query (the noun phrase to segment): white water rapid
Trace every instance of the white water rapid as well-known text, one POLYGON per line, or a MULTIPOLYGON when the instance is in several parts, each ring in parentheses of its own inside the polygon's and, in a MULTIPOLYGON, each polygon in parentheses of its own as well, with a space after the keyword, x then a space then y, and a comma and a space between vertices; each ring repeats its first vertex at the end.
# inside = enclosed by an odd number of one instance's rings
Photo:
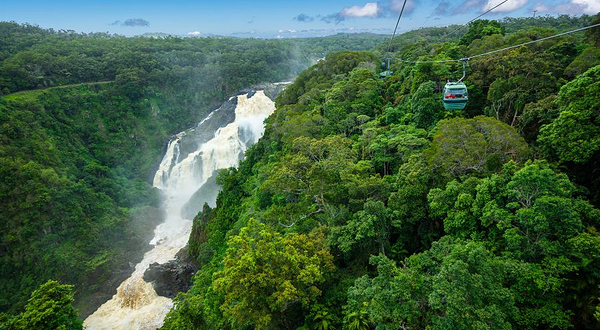
MULTIPOLYGON (((267 97, 263 91, 259 91, 250 97, 246 94, 237 96, 237 104, 235 108, 235 119, 224 127, 218 128, 213 137, 207 141, 198 140, 189 143, 190 139, 197 139, 197 130, 202 130, 204 125, 219 109, 212 113, 194 129, 180 133, 169 142, 167 151, 154 178, 154 186, 161 189, 165 198, 163 207, 166 215, 165 222, 156 227, 154 237, 150 243, 153 247, 136 266, 134 273, 119 286, 115 295, 84 321, 84 325, 91 330, 137 329, 142 330, 159 328, 162 324, 165 316, 172 306, 172 300, 157 295, 151 284, 144 281, 143 276, 149 265, 156 262, 162 264, 174 259, 176 253, 187 244, 192 225, 191 219, 187 219, 182 214, 182 210, 191 197, 220 169, 236 166, 247 148, 262 136, 264 129, 263 122, 275 109, 273 101, 267 97), (195 150, 188 147, 194 144, 195 150)), ((210 196, 211 200, 204 200, 214 205, 214 196, 210 196)))

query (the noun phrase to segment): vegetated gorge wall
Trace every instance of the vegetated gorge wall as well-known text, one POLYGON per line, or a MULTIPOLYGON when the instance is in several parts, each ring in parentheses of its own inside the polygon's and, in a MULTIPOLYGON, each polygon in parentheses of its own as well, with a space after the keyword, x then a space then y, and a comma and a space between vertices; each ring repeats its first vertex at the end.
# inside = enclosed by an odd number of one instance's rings
POLYGON ((85 320, 84 324, 89 330, 110 329, 155 329, 161 326, 165 316, 173 305, 171 299, 177 292, 177 285, 158 288, 155 283, 146 281, 144 277, 156 279, 157 268, 163 267, 174 260, 187 243, 192 226, 192 220, 205 202, 214 207, 219 189, 215 181, 218 170, 236 166, 243 157, 245 151, 261 137, 264 131, 264 120, 275 110, 274 99, 277 94, 287 84, 265 84, 231 98, 219 108, 211 113, 195 127, 180 133, 172 138, 160 166, 155 175, 153 185, 162 191, 165 221, 155 228, 154 237, 150 243, 153 247, 135 267, 134 272, 119 286, 115 295, 85 320))

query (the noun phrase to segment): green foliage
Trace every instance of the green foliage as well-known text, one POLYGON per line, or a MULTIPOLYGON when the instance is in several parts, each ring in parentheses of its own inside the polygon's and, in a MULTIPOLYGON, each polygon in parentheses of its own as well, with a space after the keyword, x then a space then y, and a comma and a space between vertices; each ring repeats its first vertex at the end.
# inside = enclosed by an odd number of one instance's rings
MULTIPOLYGON (((307 307, 322 293, 317 284, 322 283, 333 269, 332 258, 328 251, 322 233, 314 232, 309 235, 290 234, 282 236, 263 224, 251 219, 247 227, 243 228, 240 233, 229 240, 227 254, 223 260, 224 270, 215 273, 214 289, 223 294, 225 298, 222 308, 225 315, 231 318, 232 325, 239 326, 253 324, 259 329, 268 327, 271 321, 280 322, 279 318, 285 318, 287 312, 298 304, 303 307, 307 307)), ((326 319, 322 314, 320 320, 321 326, 326 319)))
MULTIPOLYGON (((307 40, 264 40, 221 38, 132 38, 103 34, 79 34, 72 31, 45 30, 32 25, 0 22, 0 229, 3 233, 0 242, 0 311, 18 312, 24 305, 31 291, 50 277, 74 284, 76 301, 84 313, 90 313, 87 296, 111 280, 112 275, 143 254, 153 228, 160 219, 158 191, 151 187, 151 180, 165 143, 172 134, 192 126, 224 100, 240 90, 258 83, 288 80, 327 53, 335 50, 371 48, 384 37, 365 34, 343 35, 307 40)), ((194 221, 194 237, 199 244, 190 244, 190 252, 207 264, 225 240, 225 233, 215 234, 232 224, 237 214, 233 212, 221 223, 209 221, 218 215, 207 211, 206 218, 194 221)), ((219 205, 230 203, 227 197, 219 205)))
POLYGON ((569 77, 574 77, 578 75, 583 73, 592 67, 600 64, 600 48, 588 47, 580 54, 566 67, 565 71, 565 75, 569 77))
POLYGON ((354 249, 372 251, 374 246, 380 253, 385 254, 385 247, 388 241, 390 221, 390 217, 387 210, 382 202, 367 201, 364 206, 364 209, 354 214, 353 218, 343 226, 334 229, 332 236, 337 240, 339 249, 344 252, 348 252, 354 249))
POLYGON ((555 101, 557 96, 552 95, 536 102, 529 103, 524 107, 522 115, 519 118, 516 127, 521 133, 528 143, 534 143, 537 139, 541 126, 551 123, 559 114, 555 101))
POLYGON ((426 152, 428 162, 434 171, 439 171, 443 177, 447 172, 451 177, 458 177, 470 173, 488 173, 496 171, 506 162, 510 160, 522 161, 528 156, 528 146, 521 136, 511 127, 493 118, 480 116, 472 119, 456 118, 442 121, 437 125, 431 146, 426 152))
POLYGON ((313 321, 315 325, 314 324, 314 329, 319 330, 324 330, 335 329, 332 325, 332 316, 330 312, 326 310, 321 310, 314 316, 313 321))
POLYGON ((399 327, 442 329, 456 328, 475 329, 512 329, 509 322, 515 310, 514 300, 509 289, 502 287, 507 278, 502 259, 493 256, 481 243, 456 241, 446 237, 433 244, 429 251, 411 256, 403 267, 396 266, 395 262, 383 256, 373 256, 370 261, 377 266, 377 276, 372 278, 366 276, 359 278, 349 292, 347 310, 356 313, 361 310, 367 311, 370 319, 383 329, 395 329, 399 327))
POLYGON ((63 285, 56 281, 50 280, 33 292, 25 308, 25 311, 6 324, 7 329, 16 329, 65 330, 70 330, 83 329, 82 321, 77 318, 77 312, 72 305, 73 300, 72 286, 67 285, 63 285))
POLYGON ((291 147, 294 152, 284 157, 277 165, 272 167, 269 179, 264 182, 264 189, 274 195, 273 203, 277 197, 288 202, 300 203, 308 210, 315 214, 328 211, 329 205, 340 200, 339 194, 343 192, 338 185, 342 176, 353 169, 353 153, 349 146, 350 141, 340 136, 332 136, 321 140, 302 137, 295 139, 291 147))
POLYGON ((482 240, 494 251, 521 263, 513 276, 523 276, 512 287, 520 309, 517 319, 518 324, 530 326, 540 325, 562 327, 567 325, 571 313, 568 308, 577 309, 580 316, 593 313, 569 298, 565 291, 577 291, 576 300, 595 293, 580 293, 577 285, 571 286, 569 278, 576 273, 595 273, 598 265, 583 255, 598 255, 591 251, 599 248, 595 231, 587 232, 585 228, 594 228, 600 219, 598 211, 587 202, 573 197, 576 190, 565 174, 554 173, 545 162, 534 162, 517 171, 514 164, 507 164, 503 172, 485 179, 470 178, 463 183, 453 181, 446 186, 445 191, 433 188, 428 195, 432 214, 443 218, 445 231, 452 236, 482 240), (565 305, 556 304, 563 300, 565 305), (548 313, 555 317, 548 318, 548 313))
MULTIPOLYGON (((597 132, 597 47, 595 35, 571 34, 469 61, 466 80, 470 99, 464 111, 449 112, 442 109, 439 92, 447 79, 457 79, 462 73, 461 63, 426 63, 415 65, 392 61, 393 75, 384 80, 377 79, 379 56, 371 52, 328 52, 334 49, 370 49, 377 39, 364 35, 305 40, 240 40, 209 38, 178 38, 152 39, 46 31, 32 26, 0 25, 0 44, 0 91, 5 94, 28 89, 48 89, 10 94, 0 98, 0 190, 4 233, 0 247, 2 285, 12 294, 1 296, 22 301, 31 289, 54 274, 80 284, 92 270, 111 268, 111 263, 127 245, 119 245, 131 227, 130 212, 136 205, 156 206, 156 193, 146 184, 168 135, 189 126, 231 93, 256 82, 288 79, 317 58, 326 57, 305 71, 277 97, 277 111, 268 119, 264 137, 248 151, 239 168, 220 171, 217 181, 222 187, 215 209, 207 207, 195 218, 188 250, 202 265, 189 292, 179 294, 163 329, 329 328, 358 329, 496 329, 597 328, 600 269, 599 202, 597 132), (548 157, 548 161, 525 162, 531 155, 548 157), (15 269, 31 276, 9 278, 15 269), (10 37, 26 31, 23 41, 10 37), (35 268, 41 257, 44 268, 35 268)), ((392 42, 397 59, 457 59, 544 37, 589 24, 591 17, 560 16, 473 22, 461 40, 446 37, 456 26, 410 31, 392 42)), ((1 321, 11 325, 18 318, 0 314, 1 321)))
MULTIPOLYGON (((588 40, 592 43, 596 45, 596 47, 600 47, 600 38, 597 33, 598 32, 598 28, 594 28, 586 31, 586 36, 588 40)), ((600 16, 598 13, 594 16, 592 16, 592 18, 590 22, 590 25, 592 25, 600 23, 600 16)))
POLYGON ((439 119, 443 119, 443 106, 440 104, 439 99, 434 93, 436 85, 431 81, 422 83, 413 95, 411 100, 412 120, 417 127, 422 128, 429 129, 435 125, 439 119))
POLYGON ((334 125, 333 133, 343 133, 348 136, 355 132, 357 121, 365 121, 378 115, 375 111, 381 107, 380 82, 374 74, 369 69, 359 67, 350 72, 349 78, 336 82, 326 94, 323 106, 323 115, 328 121, 334 125), (350 113, 352 114, 351 118, 356 117, 357 120, 348 121, 347 118, 350 113))
POLYGON ((164 322, 162 329, 175 330, 198 329, 207 329, 206 323, 202 316, 203 304, 202 297, 199 295, 188 295, 181 293, 175 297, 174 301, 177 306, 177 313, 172 312, 168 314, 164 322))
POLYGON ((427 132, 410 125, 392 124, 386 127, 365 126, 361 135, 358 140, 353 146, 354 149, 360 148, 360 158, 364 160, 369 160, 378 174, 388 175, 396 172, 397 168, 402 164, 407 161, 410 156, 422 150, 429 142, 427 138, 427 132))
POLYGON ((554 90, 556 85, 555 78, 548 74, 542 74, 533 78, 530 72, 526 75, 519 75, 513 76, 505 80, 501 78, 496 80, 492 83, 488 92, 488 100, 491 104, 488 110, 489 114, 513 126, 515 125, 518 115, 522 112, 525 105, 530 102, 541 99, 551 94, 554 90))
POLYGON ((595 66, 561 88, 556 101, 560 112, 559 116, 551 123, 542 127, 538 141, 542 146, 547 155, 563 163, 567 162, 584 163, 589 161, 600 149, 600 96, 597 92, 600 88, 600 66, 595 66))
POLYGON ((264 81, 280 81, 296 75, 315 60, 330 52, 349 49, 364 50, 370 49, 385 37, 367 34, 340 35, 324 38, 289 40, 266 40, 219 38, 179 38, 175 37, 159 38, 126 38, 121 36, 102 34, 78 34, 73 31, 62 31, 44 30, 34 26, 3 22, 0 26, 2 49, 0 53, 0 91, 5 94, 25 90, 86 82, 117 80, 123 83, 125 94, 139 97, 139 87, 147 86, 152 89, 158 85, 165 93, 165 88, 179 96, 192 91, 211 103, 206 97, 218 94, 220 99, 224 98, 244 87, 264 81))
POLYGON ((469 45, 476 39, 481 39, 485 36, 496 34, 504 34, 504 29, 500 22, 493 20, 476 20, 469 23, 467 32, 460 38, 459 44, 464 45, 469 45))
POLYGON ((344 318, 344 329, 353 330, 366 330, 370 329, 370 323, 368 319, 368 313, 364 311, 357 312, 351 312, 347 314, 344 318))
POLYGON ((396 185, 398 189, 390 194, 388 203, 391 213, 391 223, 398 237, 392 248, 394 255, 398 258, 403 258, 417 251, 421 251, 429 247, 433 241, 439 239, 441 232, 440 227, 440 223, 430 217, 430 212, 427 200, 427 195, 432 186, 433 174, 426 162, 422 154, 417 154, 409 158, 408 162, 401 166, 396 177, 396 185))
POLYGON ((594 20, 594 16, 586 15, 576 16, 565 14, 559 14, 561 15, 554 16, 548 15, 532 17, 531 16, 518 18, 512 17, 505 17, 502 21, 507 33, 513 33, 519 31, 527 30, 536 27, 554 28, 561 32, 593 24, 594 20))
MULTIPOLYGON (((250 149, 239 170, 222 171, 220 179, 224 186, 215 209, 201 213, 191 245, 197 247, 197 256, 203 263, 192 290, 176 303, 193 302, 194 310, 183 306, 172 311, 165 328, 194 324, 207 328, 231 328, 454 329, 496 329, 597 328, 600 240, 597 231, 600 213, 585 197, 599 195, 594 183, 595 155, 577 167, 568 162, 527 161, 528 157, 544 155, 540 129, 556 123, 564 107, 574 106, 598 93, 578 92, 567 98, 562 89, 586 66, 579 63, 597 49, 584 41, 582 34, 557 38, 470 61, 466 80, 471 96, 464 112, 446 112, 438 98, 445 81, 463 73, 460 63, 410 65, 392 61, 393 76, 378 81, 374 69, 380 60, 368 52, 332 54, 304 72, 279 96, 275 113, 268 119, 264 137, 250 149), (278 282, 265 289, 268 278, 255 275, 254 282, 237 279, 238 286, 220 284, 228 269, 242 269, 247 273, 269 268, 235 261, 253 253, 232 256, 233 251, 243 251, 240 230, 248 237, 248 219, 264 224, 255 241, 278 260, 285 257, 269 248, 272 244, 319 231, 336 268, 315 284, 322 294, 312 295, 310 289, 297 289, 284 310, 275 298, 266 298, 278 292, 278 282)), ((591 18, 560 16, 516 19, 474 24, 460 46, 454 39, 434 44, 454 27, 413 30, 392 43, 398 57, 405 59, 456 59, 548 36, 587 24, 591 18)))
MULTIPOLYGON (((326 60, 318 63, 314 66, 304 71, 296 78, 295 83, 290 86, 278 96, 276 104, 279 106, 290 104, 298 103, 302 94, 319 94, 317 90, 321 90, 330 88, 335 80, 336 76, 349 72, 361 63, 378 63, 379 61, 374 54, 366 52, 340 52, 329 55, 326 60)), ((312 101, 311 97, 303 102, 308 102, 312 101)), ((320 101, 318 99, 313 101, 320 101)))
POLYGON ((191 256, 202 263, 207 263, 210 259, 210 251, 204 244, 208 242, 209 236, 209 232, 208 225, 210 221, 214 219, 216 215, 214 209, 211 209, 209 205, 205 203, 201 212, 200 211, 193 220, 193 226, 188 245, 188 251, 191 256))
MULTIPOLYGON (((159 147, 162 143, 149 137, 154 123, 146 121, 143 115, 135 115, 138 105, 113 94, 111 86, 92 87, 83 86, 72 89, 19 94, 0 100, 0 114, 3 124, 0 134, 0 170, 2 177, 0 184, 2 198, 0 204, 2 237, 0 249, 7 252, 0 256, 1 290, 11 294, 3 295, 0 304, 2 310, 18 311, 24 304, 30 291, 49 277, 77 284, 76 293, 80 298, 87 290, 79 286, 87 281, 91 273, 102 274, 117 266, 118 260, 140 250, 148 231, 134 231, 134 207, 141 211, 158 205, 158 193, 143 180, 153 166, 146 163, 155 161, 159 147), (15 271, 28 276, 13 276, 15 271), (115 150, 116 145, 121 146, 122 150, 115 150), (84 112, 77 107, 86 107, 84 112)), ((146 227, 155 224, 157 216, 150 215, 145 219, 146 227)))

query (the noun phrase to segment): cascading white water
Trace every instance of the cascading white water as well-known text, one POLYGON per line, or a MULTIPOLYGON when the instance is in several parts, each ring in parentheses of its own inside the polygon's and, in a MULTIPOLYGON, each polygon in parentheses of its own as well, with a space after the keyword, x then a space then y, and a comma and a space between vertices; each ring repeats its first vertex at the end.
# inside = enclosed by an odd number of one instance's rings
POLYGON ((165 197, 164 208, 166 216, 165 222, 156 227, 154 237, 150 243, 153 247, 136 266, 132 275, 119 286, 115 295, 84 321, 84 325, 90 330, 119 329, 155 329, 161 326, 165 316, 172 306, 172 300, 157 295, 151 284, 144 281, 143 276, 149 265, 156 263, 163 264, 173 259, 178 251, 186 245, 191 230, 192 222, 182 216, 182 208, 194 194, 213 175, 216 170, 236 166, 247 148, 262 136, 264 129, 263 122, 275 109, 273 101, 266 96, 263 91, 258 91, 250 98, 247 94, 237 96, 234 121, 224 127, 218 129, 211 140, 200 144, 198 149, 185 155, 182 160, 181 144, 190 131, 182 132, 169 142, 167 151, 154 178, 154 186, 161 189, 165 197))

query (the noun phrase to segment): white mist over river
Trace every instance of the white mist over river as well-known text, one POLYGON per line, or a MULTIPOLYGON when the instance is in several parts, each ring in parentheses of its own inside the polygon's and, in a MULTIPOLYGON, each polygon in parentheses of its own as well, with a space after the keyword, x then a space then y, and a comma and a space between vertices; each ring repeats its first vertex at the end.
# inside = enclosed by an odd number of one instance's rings
POLYGON ((191 206, 187 203, 193 197, 192 206, 195 211, 200 210, 204 201, 214 206, 216 192, 198 194, 199 189, 212 178, 217 170, 238 165, 248 147, 255 143, 262 135, 264 131, 263 121, 275 110, 274 102, 261 91, 251 94, 239 95, 229 100, 229 105, 235 103, 235 119, 231 122, 218 128, 214 134, 206 138, 206 132, 211 127, 215 127, 214 117, 222 118, 219 112, 227 111, 226 104, 212 113, 195 128, 179 133, 169 142, 167 151, 154 178, 153 185, 161 190, 164 197, 163 209, 166 215, 165 222, 156 227, 154 237, 150 243, 153 247, 136 266, 133 274, 119 286, 115 295, 84 321, 84 325, 90 330, 129 329, 155 329, 161 326, 165 316, 173 305, 171 299, 157 295, 151 284, 144 281, 143 274, 152 263, 163 264, 174 259, 177 252, 186 245, 191 231, 193 212, 183 212, 191 206))

